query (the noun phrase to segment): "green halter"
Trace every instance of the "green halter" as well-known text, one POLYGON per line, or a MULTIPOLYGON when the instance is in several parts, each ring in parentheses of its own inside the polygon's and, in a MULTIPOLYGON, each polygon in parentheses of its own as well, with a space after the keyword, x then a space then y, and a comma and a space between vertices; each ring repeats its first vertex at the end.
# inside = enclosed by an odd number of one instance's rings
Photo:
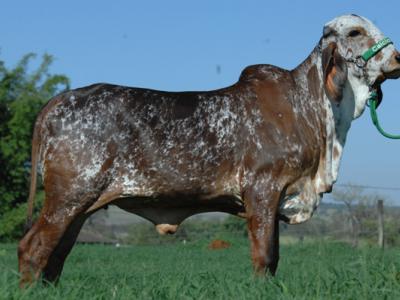
POLYGON ((361 55, 362 59, 366 62, 374 56, 380 51, 387 46, 394 43, 389 39, 391 38, 386 37, 375 44, 361 55))
MULTIPOLYGON (((379 132, 384 136, 391 139, 400 139, 400 135, 393 135, 388 133, 384 131, 379 122, 376 110, 379 102, 378 98, 378 94, 376 90, 372 90, 368 99, 368 105, 370 109, 371 118, 373 123, 379 132)), ((386 37, 375 44, 361 55, 362 60, 366 63, 379 52, 384 48, 389 45, 394 43, 390 39, 386 37)))

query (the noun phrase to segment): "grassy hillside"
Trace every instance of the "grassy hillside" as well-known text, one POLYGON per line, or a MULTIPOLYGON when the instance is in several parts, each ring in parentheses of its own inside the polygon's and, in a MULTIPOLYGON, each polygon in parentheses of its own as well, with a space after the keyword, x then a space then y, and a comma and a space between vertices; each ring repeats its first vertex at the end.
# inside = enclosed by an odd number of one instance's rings
POLYGON ((261 280, 253 277, 250 262, 248 245, 245 239, 230 240, 233 247, 223 250, 207 250, 207 241, 194 243, 151 246, 128 246, 120 247, 96 245, 77 245, 68 259, 59 285, 45 287, 40 285, 25 291, 20 291, 17 286, 18 277, 15 244, 0 245, 0 299, 263 299, 400 299, 400 260, 398 248, 391 248, 383 252, 376 248, 365 248, 354 249, 344 244, 330 242, 317 242, 287 245, 282 246, 280 266, 276 278, 261 280))

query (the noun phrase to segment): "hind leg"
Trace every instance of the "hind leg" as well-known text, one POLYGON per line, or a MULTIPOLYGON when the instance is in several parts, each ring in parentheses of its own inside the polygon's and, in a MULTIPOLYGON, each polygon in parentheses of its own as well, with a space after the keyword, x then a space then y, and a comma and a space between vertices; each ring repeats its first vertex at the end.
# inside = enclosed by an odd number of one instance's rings
POLYGON ((57 245, 68 226, 71 220, 66 219, 56 223, 50 222, 42 215, 30 230, 19 243, 18 251, 19 271, 21 275, 20 286, 24 286, 38 279, 47 263, 50 255, 57 245))
POLYGON ((84 212, 88 202, 87 200, 94 197, 85 197, 79 202, 69 200, 67 201, 58 201, 51 199, 46 196, 46 200, 40 216, 36 223, 27 233, 20 242, 18 247, 19 271, 21 275, 20 284, 22 286, 29 284, 38 279, 44 271, 49 280, 55 278, 60 274, 64 260, 69 251, 72 247, 80 228, 84 221, 84 212))
POLYGON ((64 264, 65 260, 70 252, 72 248, 75 243, 81 229, 88 216, 89 215, 81 214, 74 219, 68 227, 63 235, 60 240, 56 247, 51 254, 43 271, 43 277, 46 281, 51 282, 57 282, 61 274, 64 264))

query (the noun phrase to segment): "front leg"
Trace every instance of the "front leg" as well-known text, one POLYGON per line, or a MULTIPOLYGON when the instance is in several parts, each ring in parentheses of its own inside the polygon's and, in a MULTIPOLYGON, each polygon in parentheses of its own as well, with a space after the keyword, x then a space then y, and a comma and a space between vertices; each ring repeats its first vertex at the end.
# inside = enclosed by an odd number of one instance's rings
POLYGON ((261 275, 264 276, 266 271, 274 275, 277 268, 279 257, 279 221, 278 212, 280 193, 277 189, 272 188, 268 185, 260 186, 262 184, 257 184, 245 193, 246 212, 247 216, 248 233, 251 245, 251 253, 254 269, 257 275, 261 275))

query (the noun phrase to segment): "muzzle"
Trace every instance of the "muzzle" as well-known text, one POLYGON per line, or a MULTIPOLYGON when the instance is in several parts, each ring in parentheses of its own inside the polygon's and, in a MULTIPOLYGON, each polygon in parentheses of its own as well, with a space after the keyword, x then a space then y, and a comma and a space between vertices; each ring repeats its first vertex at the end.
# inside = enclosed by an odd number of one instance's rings
MULTIPOLYGON (((372 93, 376 93, 374 95, 379 93, 376 87, 374 88, 370 82, 367 70, 367 65, 368 61, 376 55, 383 49, 389 45, 394 43, 387 37, 385 37, 385 38, 379 41, 371 47, 368 49, 362 54, 354 58, 347 58, 346 61, 353 63, 359 68, 362 69, 363 76, 366 82, 369 83, 369 88, 371 93, 370 96, 372 96, 372 93)), ((374 96, 373 99, 378 99, 376 103, 376 109, 380 104, 379 96, 378 98, 374 96)))
MULTIPOLYGON (((369 82, 369 80, 366 68, 368 61, 376 55, 383 49, 389 45, 394 43, 387 37, 379 41, 371 47, 365 51, 362 55, 360 55, 355 58, 351 58, 345 59, 349 62, 352 62, 358 67, 362 69, 363 75, 366 81, 369 82)), ((380 98, 378 94, 382 92, 370 85, 369 84, 370 94, 367 101, 367 105, 370 109, 371 118, 373 123, 379 132, 384 136, 391 139, 400 139, 400 135, 396 135, 390 134, 384 131, 379 122, 376 110, 380 104, 380 98)))

